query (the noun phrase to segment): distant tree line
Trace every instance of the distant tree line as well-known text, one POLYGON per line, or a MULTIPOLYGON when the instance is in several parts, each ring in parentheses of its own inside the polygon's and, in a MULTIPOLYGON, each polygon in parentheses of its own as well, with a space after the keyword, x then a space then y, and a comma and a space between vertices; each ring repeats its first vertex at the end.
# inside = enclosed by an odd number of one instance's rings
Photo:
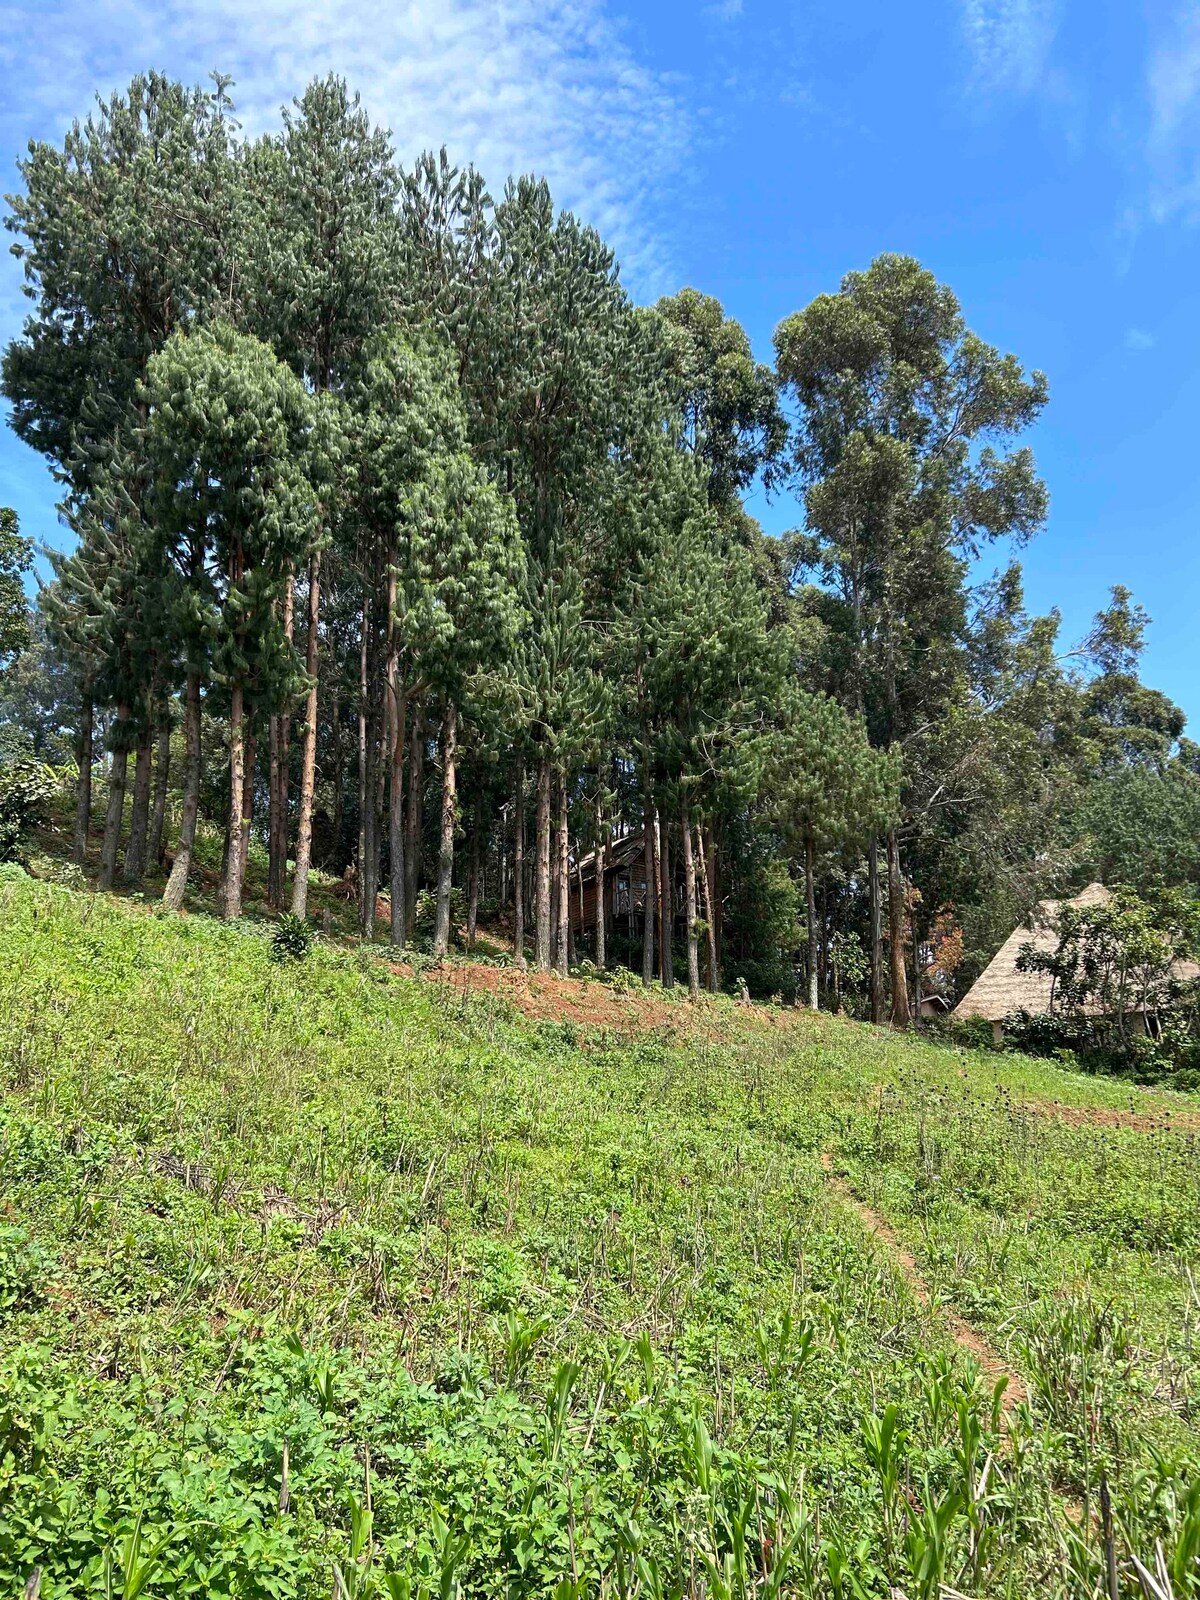
POLYGON ((14 632, 0 697, 8 745, 70 739, 79 770, 75 850, 88 856, 96 758, 107 758, 98 882, 138 884, 162 861, 166 907, 182 905, 201 814, 225 827, 221 908, 241 914, 250 837, 266 841, 269 906, 306 917, 310 869, 352 870, 364 938, 384 906, 395 947, 412 938, 421 888, 433 892, 433 954, 448 951, 459 885, 472 941, 482 896, 502 903, 518 960, 565 972, 574 957, 571 890, 580 859, 640 833, 649 894, 622 941, 601 915, 587 953, 600 967, 621 958, 672 985, 678 958, 692 990, 747 980, 758 992, 788 991, 799 963, 809 1005, 862 997, 869 1016, 904 1026, 930 984, 951 992, 1041 893, 1085 873, 1190 883, 1200 878, 1200 767, 1177 708, 1137 678, 1145 617, 1121 588, 1077 653, 1059 650, 1057 617, 1027 616, 1015 563, 980 585, 971 573, 987 546, 1020 547, 1045 521, 1046 495, 1021 436, 1046 403, 1046 382, 969 331, 954 295, 911 258, 885 255, 779 325, 770 368, 716 301, 690 288, 643 309, 626 296, 611 250, 531 177, 490 195, 479 173, 426 154, 407 172, 339 79, 315 81, 264 137, 241 135, 225 80, 194 90, 150 73, 72 128, 62 146, 31 144, 8 219, 32 304, 2 363, 14 431, 54 465, 75 542, 14 632), (800 501, 802 528, 782 541, 764 537, 742 500, 758 482, 800 501))

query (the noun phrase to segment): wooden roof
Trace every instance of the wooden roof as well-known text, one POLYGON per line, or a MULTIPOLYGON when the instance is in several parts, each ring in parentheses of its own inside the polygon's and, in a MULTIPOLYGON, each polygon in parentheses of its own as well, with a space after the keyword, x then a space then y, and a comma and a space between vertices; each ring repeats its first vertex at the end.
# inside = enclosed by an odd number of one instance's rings
MULTIPOLYGON (((627 866, 644 855, 645 845, 644 830, 639 829, 609 843, 606 853, 605 867, 606 873, 627 866)), ((592 851, 579 860, 571 870, 586 879, 595 874, 596 852, 592 851)))

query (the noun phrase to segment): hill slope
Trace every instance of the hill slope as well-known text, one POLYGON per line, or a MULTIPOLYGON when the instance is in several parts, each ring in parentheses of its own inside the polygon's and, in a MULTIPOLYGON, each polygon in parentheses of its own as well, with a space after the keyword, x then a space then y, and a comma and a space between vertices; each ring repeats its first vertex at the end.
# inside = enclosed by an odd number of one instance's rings
POLYGON ((0 1588, 12 1594, 40 1567, 42 1596, 102 1592, 163 1595, 884 1595, 1103 1594, 1106 1555, 1100 1477, 1113 1492, 1112 1553, 1128 1594, 1160 1538, 1176 1596, 1200 1593, 1200 1481, 1189 1443, 1197 1413, 1199 1103, 1074 1076, 1013 1057, 967 1056, 830 1019, 658 1003, 638 1029, 621 1006, 619 1031, 529 1018, 453 973, 443 982, 399 976, 377 957, 319 948, 300 966, 275 965, 263 932, 195 917, 170 922, 109 900, 36 885, 9 868, 0 883, 0 1588))

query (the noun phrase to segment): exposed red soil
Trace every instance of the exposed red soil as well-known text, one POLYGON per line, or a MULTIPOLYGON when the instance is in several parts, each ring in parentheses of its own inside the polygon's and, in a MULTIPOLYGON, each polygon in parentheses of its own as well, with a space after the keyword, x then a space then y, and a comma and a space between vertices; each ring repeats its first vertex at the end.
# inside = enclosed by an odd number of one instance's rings
POLYGON ((1023 1099, 1018 1103, 1021 1107, 1042 1116, 1051 1117, 1072 1126, 1091 1126, 1132 1129, 1141 1132, 1157 1132, 1200 1127, 1200 1114, 1184 1111, 1143 1112, 1119 1107, 1087 1106, 1075 1106, 1038 1099, 1023 1099))
MULTIPOLYGON (((428 975, 459 1000, 480 993, 492 993, 505 999, 525 1015, 535 1020, 565 1022, 623 1032, 651 1028, 677 1029, 690 1023, 689 1013, 679 1004, 667 1004, 650 996, 625 991, 593 979, 574 979, 478 963, 447 967, 428 975)), ((409 970, 397 963, 392 970, 402 974, 409 970)))
POLYGON ((977 1330, 951 1309, 941 1306, 935 1308, 929 1288, 912 1253, 905 1247, 892 1227, 875 1211, 855 1196, 846 1180, 835 1174, 831 1152, 823 1151, 820 1160, 830 1188, 848 1206, 856 1212, 867 1227, 888 1249, 902 1270, 914 1297, 921 1306, 939 1316, 956 1344, 976 1359, 990 1390, 1003 1378, 1008 1381, 1001 1397, 1001 1412, 1007 1420, 1017 1405, 1027 1398, 1027 1390, 1023 1382, 1005 1363, 1000 1355, 977 1330))

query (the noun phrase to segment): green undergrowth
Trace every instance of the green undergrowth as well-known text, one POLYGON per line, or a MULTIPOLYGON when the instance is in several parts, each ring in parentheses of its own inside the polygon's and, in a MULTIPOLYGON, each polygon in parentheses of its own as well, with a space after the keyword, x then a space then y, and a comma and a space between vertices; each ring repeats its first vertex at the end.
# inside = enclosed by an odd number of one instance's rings
POLYGON ((1105 1595, 1101 1482, 1112 1495, 1112 1553, 1122 1594, 1137 1595, 1159 1559, 1176 1596, 1200 1594, 1200 1491, 1197 1467, 1197 1101, 1061 1073, 1042 1063, 937 1048, 854 1025, 706 1003, 666 1027, 618 1036, 529 1020, 457 983, 397 977, 377 956, 318 942, 301 960, 280 959, 268 924, 230 926, 40 884, 6 868, 0 892, 0 1593, 17 1593, 39 1567, 42 1593, 180 1596, 784 1596, 1105 1595), (943 1303, 982 1330, 1029 1392, 1008 1423, 977 1363, 950 1338, 943 1303), (822 1170, 822 1153, 902 1236, 933 1294, 926 1307, 896 1257, 822 1170))

